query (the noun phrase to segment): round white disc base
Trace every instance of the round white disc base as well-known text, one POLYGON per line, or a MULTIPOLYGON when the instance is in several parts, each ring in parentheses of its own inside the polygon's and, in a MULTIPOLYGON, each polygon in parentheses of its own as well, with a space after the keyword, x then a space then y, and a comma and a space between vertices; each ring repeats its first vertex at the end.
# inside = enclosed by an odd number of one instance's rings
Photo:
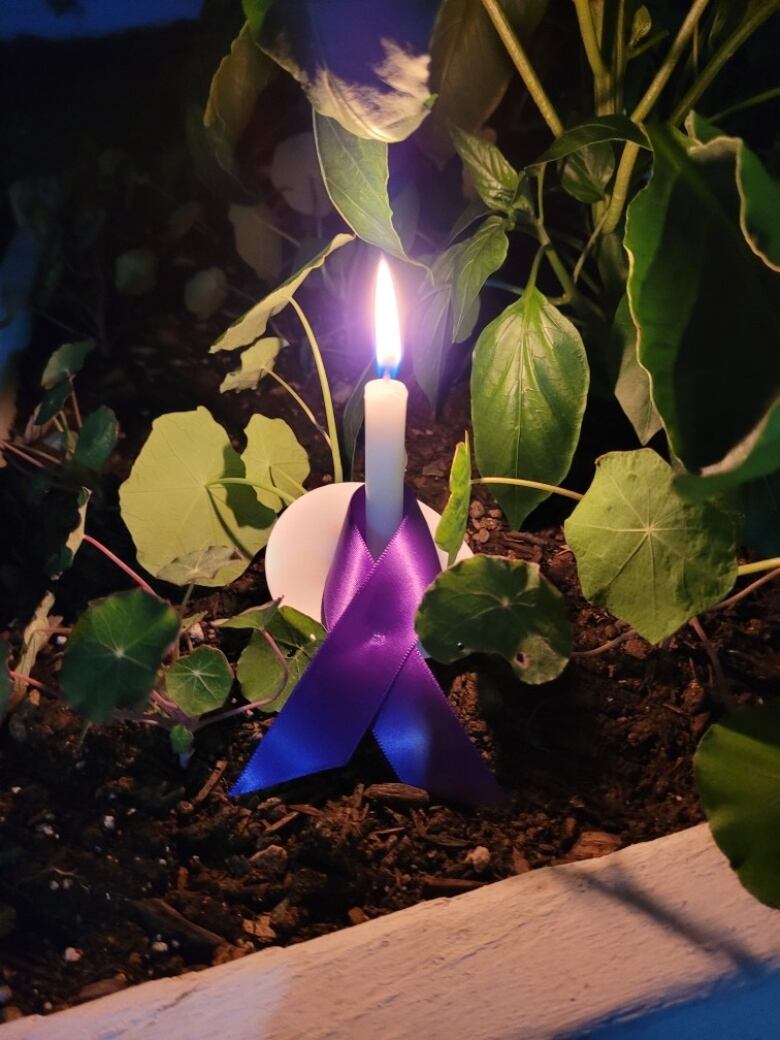
MULTIPOLYGON (((357 482, 343 482, 322 486, 301 496, 284 511, 274 525, 266 550, 265 565, 266 580, 272 597, 281 597, 284 603, 321 622, 322 598, 326 580, 352 495, 361 485, 357 482)), ((418 503, 433 537, 441 515, 423 503, 418 503)), ((471 551, 464 542, 457 556, 457 561, 473 556, 471 551)), ((447 567, 447 554, 436 547, 443 570, 447 567)))

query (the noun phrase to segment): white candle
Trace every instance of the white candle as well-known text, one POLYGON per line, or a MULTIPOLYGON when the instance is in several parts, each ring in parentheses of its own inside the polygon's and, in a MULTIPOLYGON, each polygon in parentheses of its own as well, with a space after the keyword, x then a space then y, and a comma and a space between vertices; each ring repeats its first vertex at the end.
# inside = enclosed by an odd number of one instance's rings
POLYGON ((383 377, 367 382, 364 393, 365 435, 366 538, 369 550, 376 559, 381 554, 400 524, 403 512, 404 477, 406 466, 405 432, 408 391, 405 385, 391 376, 400 364, 401 354, 399 319, 392 279, 387 263, 382 257, 377 270, 374 312, 377 368, 383 377))

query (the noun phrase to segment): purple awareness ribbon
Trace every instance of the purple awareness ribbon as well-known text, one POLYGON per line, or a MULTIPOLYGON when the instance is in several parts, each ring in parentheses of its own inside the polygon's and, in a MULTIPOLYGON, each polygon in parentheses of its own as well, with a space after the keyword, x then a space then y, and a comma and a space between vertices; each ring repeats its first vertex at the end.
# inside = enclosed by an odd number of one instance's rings
POLYGON ((324 590, 323 613, 328 635, 229 794, 239 795, 347 764, 365 733, 370 729, 399 779, 436 795, 472 805, 499 804, 505 795, 462 727, 420 653, 414 626, 415 614, 425 590, 440 571, 438 555, 414 494, 406 488, 402 523, 382 555, 375 562, 365 543, 365 491, 361 486, 351 500, 324 590))

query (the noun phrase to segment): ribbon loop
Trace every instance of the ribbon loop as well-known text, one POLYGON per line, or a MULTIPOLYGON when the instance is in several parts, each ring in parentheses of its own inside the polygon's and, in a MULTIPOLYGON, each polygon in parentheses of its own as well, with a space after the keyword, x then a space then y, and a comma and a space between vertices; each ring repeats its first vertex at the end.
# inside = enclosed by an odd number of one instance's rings
POLYGON ((419 652, 414 626, 415 614, 423 593, 440 569, 437 552, 414 495, 406 489, 402 524, 381 556, 375 562, 365 543, 365 491, 360 487, 351 500, 323 595, 323 611, 328 635, 230 793, 241 794, 346 764, 369 728, 400 780, 440 795, 471 804, 496 803, 502 799, 501 788, 462 728, 419 652))

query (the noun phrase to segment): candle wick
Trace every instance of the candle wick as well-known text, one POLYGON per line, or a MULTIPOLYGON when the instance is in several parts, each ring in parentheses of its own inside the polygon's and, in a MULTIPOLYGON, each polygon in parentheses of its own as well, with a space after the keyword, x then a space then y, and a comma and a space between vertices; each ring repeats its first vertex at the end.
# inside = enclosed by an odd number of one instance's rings
POLYGON ((383 379, 386 380, 390 380, 391 378, 391 370, 389 367, 385 367, 383 371, 383 379))

